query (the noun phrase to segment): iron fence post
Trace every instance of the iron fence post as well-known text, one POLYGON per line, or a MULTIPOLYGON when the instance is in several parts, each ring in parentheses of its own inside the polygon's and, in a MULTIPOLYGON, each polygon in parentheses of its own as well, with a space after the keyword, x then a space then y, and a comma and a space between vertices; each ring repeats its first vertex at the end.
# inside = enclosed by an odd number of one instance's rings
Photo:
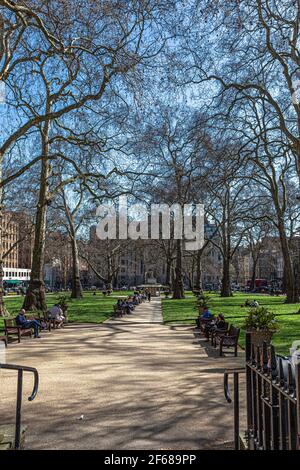
POLYGON ((239 450, 240 447, 239 442, 239 376, 237 372, 234 372, 234 426, 235 446, 235 450, 239 450))
POLYGON ((23 376, 23 370, 19 368, 18 372, 17 391, 16 413, 16 417, 15 438, 15 449, 18 450, 20 449, 21 427, 21 414, 22 398, 23 376))

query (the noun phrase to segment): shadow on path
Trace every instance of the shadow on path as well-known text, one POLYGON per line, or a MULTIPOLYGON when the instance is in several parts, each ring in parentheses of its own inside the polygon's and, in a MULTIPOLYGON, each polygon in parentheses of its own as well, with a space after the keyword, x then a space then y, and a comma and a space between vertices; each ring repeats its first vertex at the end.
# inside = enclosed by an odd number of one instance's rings
MULTIPOLYGON (((194 337, 191 327, 170 327, 162 324, 160 299, 154 299, 149 303, 144 303, 137 307, 133 314, 117 321, 110 320, 101 325, 70 325, 64 329, 44 334, 40 340, 27 340, 10 346, 7 351, 7 362, 23 364, 36 367, 40 374, 40 389, 36 400, 30 404, 24 399, 23 410, 23 423, 28 425, 27 448, 40 449, 203 449, 215 446, 222 447, 222 442, 232 440, 232 429, 233 421, 232 406, 225 403, 223 396, 222 372, 224 368, 241 363, 242 358, 222 358, 208 357, 206 347, 194 337)), ((8 423, 14 421, 16 377, 9 372, 0 370, 1 388, 1 420, 8 423)), ((24 397, 30 391, 31 383, 26 377, 24 388, 24 397)))

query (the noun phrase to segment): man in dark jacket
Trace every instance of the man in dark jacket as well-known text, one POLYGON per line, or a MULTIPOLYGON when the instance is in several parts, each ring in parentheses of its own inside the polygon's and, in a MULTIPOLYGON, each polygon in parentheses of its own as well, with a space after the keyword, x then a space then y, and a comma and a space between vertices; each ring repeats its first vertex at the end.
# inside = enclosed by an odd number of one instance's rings
POLYGON ((22 329, 29 328, 33 328, 34 330, 34 338, 40 338, 39 333, 39 328, 41 328, 41 327, 40 323, 36 320, 27 320, 25 316, 25 312, 26 313, 24 309, 21 309, 21 310, 17 316, 16 319, 16 324, 22 328, 22 329))

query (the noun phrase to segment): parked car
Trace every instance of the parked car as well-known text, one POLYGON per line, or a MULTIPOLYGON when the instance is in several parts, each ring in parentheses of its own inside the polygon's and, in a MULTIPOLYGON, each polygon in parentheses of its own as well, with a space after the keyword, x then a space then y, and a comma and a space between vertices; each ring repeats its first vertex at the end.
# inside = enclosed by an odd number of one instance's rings
POLYGON ((265 286, 260 286, 262 287, 257 287, 253 290, 251 291, 254 293, 268 293, 270 292, 270 288, 265 286))

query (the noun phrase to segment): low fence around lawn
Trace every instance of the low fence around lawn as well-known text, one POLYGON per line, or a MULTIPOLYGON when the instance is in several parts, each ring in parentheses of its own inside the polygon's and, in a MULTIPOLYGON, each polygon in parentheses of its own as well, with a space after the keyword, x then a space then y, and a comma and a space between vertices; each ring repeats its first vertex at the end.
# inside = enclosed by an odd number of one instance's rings
POLYGON ((293 364, 290 358, 277 355, 273 346, 264 343, 262 348, 255 346, 251 343, 251 335, 246 333, 246 367, 224 371, 224 392, 227 402, 232 403, 229 387, 229 376, 233 374, 234 388, 234 435, 235 449, 246 448, 250 450, 300 450, 300 364, 293 364), (246 430, 241 435, 239 421, 240 407, 242 403, 246 405, 247 417, 246 430), (239 394, 239 374, 246 374, 246 399, 241 402, 239 394))

